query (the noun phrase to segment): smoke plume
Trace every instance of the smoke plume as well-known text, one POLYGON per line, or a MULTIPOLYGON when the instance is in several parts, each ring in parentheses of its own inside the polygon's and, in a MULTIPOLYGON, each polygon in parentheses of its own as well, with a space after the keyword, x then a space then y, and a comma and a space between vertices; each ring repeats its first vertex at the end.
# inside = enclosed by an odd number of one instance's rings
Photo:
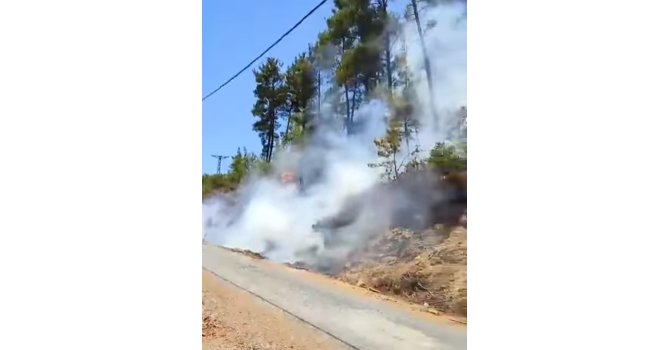
MULTIPOLYGON (((282 262, 304 261, 323 270, 333 268, 368 238, 392 225, 409 223, 416 218, 408 217, 426 211, 431 202, 432 188, 430 179, 421 179, 392 186, 380 184, 382 170, 368 165, 380 161, 372 140, 384 136, 389 109, 384 101, 374 100, 363 104, 356 111, 356 120, 361 123, 356 134, 347 136, 339 128, 324 124, 318 126, 314 135, 302 149, 283 149, 277 154, 272 174, 264 177, 253 175, 245 181, 234 195, 211 198, 203 202, 203 238, 207 243, 261 252, 270 259, 282 262), (280 174, 287 169, 303 175, 307 186, 302 190, 295 184, 287 185, 280 183, 280 174), (334 236, 312 226, 342 215, 344 224, 334 236)), ((464 3, 436 6, 422 14, 422 23, 433 22, 437 24, 425 32, 426 44, 432 67, 436 101, 439 119, 435 120, 430 112, 430 100, 423 67, 423 56, 414 21, 408 21, 401 30, 407 40, 407 62, 414 80, 414 116, 421 124, 420 132, 411 141, 412 148, 419 146, 426 152, 437 141, 449 141, 455 121, 456 111, 466 103, 466 23, 464 3)))

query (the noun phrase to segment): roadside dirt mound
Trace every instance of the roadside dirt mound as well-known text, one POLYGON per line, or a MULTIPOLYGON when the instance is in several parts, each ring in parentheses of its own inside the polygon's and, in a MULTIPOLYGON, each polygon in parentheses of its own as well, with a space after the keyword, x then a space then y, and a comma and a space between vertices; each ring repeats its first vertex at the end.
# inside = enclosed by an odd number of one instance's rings
POLYGON ((428 230, 417 232, 405 229, 394 229, 370 241, 365 249, 352 256, 341 272, 337 274, 337 278, 355 285, 372 288, 382 293, 397 296, 408 301, 426 306, 426 310, 434 313, 447 312, 463 316, 467 316, 467 231, 465 227, 445 228, 439 224, 428 230))
POLYGON ((217 317, 214 311, 216 306, 208 292, 203 291, 202 296, 202 338, 214 338, 222 336, 226 333, 223 325, 221 321, 217 317))

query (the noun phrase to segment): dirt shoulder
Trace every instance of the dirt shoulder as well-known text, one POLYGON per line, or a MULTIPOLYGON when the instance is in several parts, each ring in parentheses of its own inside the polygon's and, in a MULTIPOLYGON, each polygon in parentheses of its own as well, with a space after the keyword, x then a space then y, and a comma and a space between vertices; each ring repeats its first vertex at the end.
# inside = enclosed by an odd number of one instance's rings
POLYGON ((208 272, 202 271, 202 342, 203 350, 241 349, 346 349, 343 345, 329 336, 298 320, 276 308, 226 282, 219 279, 208 272))

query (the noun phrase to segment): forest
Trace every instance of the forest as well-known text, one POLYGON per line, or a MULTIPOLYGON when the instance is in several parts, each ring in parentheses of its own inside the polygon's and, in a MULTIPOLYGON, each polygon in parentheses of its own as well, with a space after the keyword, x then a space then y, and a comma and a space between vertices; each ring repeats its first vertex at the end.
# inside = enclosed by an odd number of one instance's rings
POLYGON ((243 148, 237 150, 226 173, 215 175, 203 174, 203 198, 218 191, 234 191, 244 178, 252 172, 268 174, 279 151, 302 145, 309 139, 320 136, 314 131, 321 125, 333 125, 346 137, 357 134, 364 117, 358 113, 360 107, 371 100, 382 100, 389 110, 386 120, 386 134, 373 141, 380 160, 369 166, 382 168, 384 180, 393 181, 406 172, 418 169, 467 170, 467 105, 460 106, 452 119, 456 123, 443 138, 429 145, 418 145, 415 141, 426 126, 417 115, 430 116, 437 120, 445 120, 443 113, 455 113, 439 107, 437 102, 442 96, 436 96, 432 57, 428 55, 424 38, 440 23, 424 15, 432 8, 456 1, 450 0, 412 0, 400 6, 403 10, 399 14, 390 10, 391 3, 399 0, 335 0, 332 13, 326 21, 326 29, 317 35, 312 43, 287 64, 271 56, 254 69, 256 100, 250 111, 254 121, 252 128, 258 134, 261 145, 260 155, 252 153, 243 148), (408 65, 408 45, 420 45, 422 55, 420 75, 408 65), (427 107, 417 104, 418 84, 424 84, 428 94, 427 107), (406 36, 408 25, 418 34, 418 41, 406 36))

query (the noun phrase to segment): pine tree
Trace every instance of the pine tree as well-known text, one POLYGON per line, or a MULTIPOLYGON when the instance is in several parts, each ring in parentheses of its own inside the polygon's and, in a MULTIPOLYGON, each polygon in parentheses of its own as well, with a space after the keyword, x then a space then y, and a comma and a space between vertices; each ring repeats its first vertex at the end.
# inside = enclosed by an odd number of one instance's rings
POLYGON ((434 121, 438 121, 437 109, 435 105, 435 101, 433 79, 431 65, 426 46, 423 32, 420 20, 419 13, 416 0, 411 0, 412 13, 417 27, 417 31, 419 36, 421 45, 424 63, 424 68, 426 72, 426 75, 429 92, 429 102, 434 121))
MULTIPOLYGON (((337 51, 334 58, 336 68, 333 73, 333 77, 336 84, 343 89, 344 102, 346 107, 344 125, 349 131, 353 122, 353 116, 355 107, 351 99, 355 98, 356 82, 353 76, 347 71, 343 69, 343 58, 346 52, 352 48, 354 43, 354 38, 351 31, 351 9, 346 6, 347 1, 339 0, 334 1, 335 8, 332 16, 327 19, 327 30, 319 35, 319 45, 325 47, 332 45, 337 51), (353 91, 353 96, 349 93, 353 91)), ((331 98, 335 97, 335 94, 330 94, 331 98)))
POLYGON ((319 119, 321 114, 321 94, 322 80, 323 56, 323 50, 318 44, 308 44, 308 50, 307 59, 312 69, 313 77, 315 79, 314 84, 315 91, 314 92, 313 99, 315 99, 314 103, 315 107, 313 111, 313 119, 319 119))
POLYGON ((243 151, 238 148, 236 153, 231 159, 231 163, 228 171, 226 175, 229 181, 236 186, 252 171, 257 167, 258 160, 255 154, 247 152, 246 147, 243 151))
POLYGON ((391 36, 395 33, 397 26, 394 26, 395 22, 389 12, 388 9, 389 0, 377 0, 377 6, 381 22, 384 28, 383 34, 384 38, 384 63, 386 79, 386 86, 389 96, 392 96, 393 88, 393 81, 391 51, 391 36))
POLYGON ((262 145, 261 157, 268 163, 271 161, 274 149, 280 139, 277 131, 280 126, 279 117, 284 113, 287 99, 286 96, 285 78, 281 71, 281 63, 276 58, 268 58, 264 64, 254 71, 256 82, 256 87, 254 91, 257 100, 252 110, 252 114, 259 119, 253 125, 253 130, 258 132, 262 145))
POLYGON ((354 123, 354 112, 362 99, 369 97, 378 84, 381 68, 379 43, 384 27, 384 20, 378 8, 372 5, 371 0, 334 0, 335 8, 333 14, 327 21, 327 31, 320 35, 319 45, 331 44, 338 49, 337 67, 334 76, 336 84, 343 89, 344 102, 346 106, 345 126, 350 134, 354 123))
POLYGON ((395 118, 390 120, 385 137, 375 140, 374 143, 378 151, 378 155, 384 159, 380 162, 375 164, 370 164, 371 167, 384 167, 386 177, 390 180, 394 180, 398 178, 400 169, 404 163, 398 162, 397 157, 400 150, 402 138, 402 128, 399 121, 395 118))
POLYGON ((292 64, 287 70, 286 77, 287 106, 288 112, 286 129, 284 133, 284 139, 292 138, 283 143, 296 141, 301 138, 304 131, 309 120, 309 115, 307 109, 316 91, 314 72, 311 64, 308 60, 306 54, 303 53, 296 58, 292 64))
POLYGON ((434 169, 440 170, 459 171, 467 169, 467 145, 463 143, 448 145, 444 143, 437 143, 434 148, 430 152, 430 156, 427 161, 429 166, 434 169))

